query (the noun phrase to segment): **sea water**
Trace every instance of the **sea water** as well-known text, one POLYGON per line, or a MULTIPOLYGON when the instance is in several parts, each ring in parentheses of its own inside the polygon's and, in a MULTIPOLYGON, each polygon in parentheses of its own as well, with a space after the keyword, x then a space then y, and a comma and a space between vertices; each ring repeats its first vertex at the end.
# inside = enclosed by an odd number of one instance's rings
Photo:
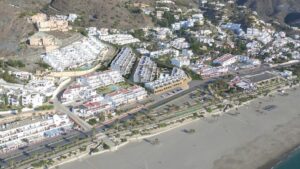
POLYGON ((298 149, 294 151, 284 160, 275 166, 274 169, 300 169, 300 148, 298 148, 298 149))

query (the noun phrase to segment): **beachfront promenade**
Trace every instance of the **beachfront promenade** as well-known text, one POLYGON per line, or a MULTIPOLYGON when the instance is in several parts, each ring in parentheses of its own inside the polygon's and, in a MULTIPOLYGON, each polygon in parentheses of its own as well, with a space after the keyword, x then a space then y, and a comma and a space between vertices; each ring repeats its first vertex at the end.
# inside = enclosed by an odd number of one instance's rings
POLYGON ((300 136, 300 116, 298 99, 300 96, 300 90, 295 91, 291 89, 288 96, 283 96, 276 94, 274 98, 270 97, 260 98, 253 101, 250 105, 246 105, 238 109, 238 111, 234 110, 219 117, 205 118, 154 137, 160 139, 160 145, 154 146, 144 141, 130 144, 122 148, 115 152, 79 159, 74 162, 66 164, 60 168, 64 169, 78 169, 87 167, 92 168, 112 168, 133 169, 148 168, 163 169, 167 168, 178 169, 186 168, 193 169, 205 168, 206 169, 222 169, 226 168, 235 169, 249 169, 258 168, 290 149, 299 144, 300 136), (277 108, 270 111, 261 110, 266 106, 275 104, 277 108), (185 129, 194 129, 197 131, 192 135, 181 132, 185 129))

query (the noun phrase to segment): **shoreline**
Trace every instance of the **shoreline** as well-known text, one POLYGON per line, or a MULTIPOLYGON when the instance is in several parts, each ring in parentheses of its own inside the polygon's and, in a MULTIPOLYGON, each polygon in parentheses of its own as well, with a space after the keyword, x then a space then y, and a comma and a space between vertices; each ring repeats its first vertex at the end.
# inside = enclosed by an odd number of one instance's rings
POLYGON ((115 150, 105 150, 94 153, 92 155, 88 155, 90 154, 86 152, 80 155, 69 159, 53 166, 49 167, 49 169, 64 165, 75 161, 81 159, 83 160, 84 159, 100 155, 105 153, 112 152, 116 152, 121 148, 133 143, 136 143, 143 140, 144 139, 152 137, 166 133, 170 131, 184 126, 198 121, 202 119, 200 118, 199 118, 191 120, 189 119, 182 123, 180 123, 176 125, 171 126, 168 128, 152 134, 136 137, 129 138, 128 141, 120 144, 115 147, 114 146, 115 150))
POLYGON ((257 169, 273 169, 283 162, 289 159, 290 155, 300 150, 300 142, 299 140, 299 144, 298 146, 294 146, 294 147, 288 150, 284 153, 280 155, 276 158, 268 162, 264 165, 257 169))

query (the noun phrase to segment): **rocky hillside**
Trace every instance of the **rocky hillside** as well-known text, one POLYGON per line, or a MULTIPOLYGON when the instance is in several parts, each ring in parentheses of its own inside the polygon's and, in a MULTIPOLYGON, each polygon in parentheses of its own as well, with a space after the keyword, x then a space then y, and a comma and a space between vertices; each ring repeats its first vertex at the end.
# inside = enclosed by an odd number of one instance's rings
POLYGON ((0 58, 3 56, 14 55, 21 48, 20 41, 34 31, 32 24, 27 23, 26 16, 34 13, 38 11, 48 2, 46 1, 41 1, 37 2, 36 0, 1 0, 0 3, 0 58))
POLYGON ((139 12, 132 12, 126 8, 125 4, 117 0, 86 0, 82 1, 74 0, 54 0, 51 5, 55 9, 65 14, 70 13, 75 13, 80 14, 83 18, 84 22, 83 24, 87 26, 110 27, 120 28, 120 27, 124 28, 139 27, 149 25, 151 25, 151 18, 148 17, 139 12))
MULTIPOLYGON (((156 0, 87 0, 83 1, 75 0, 53 0, 50 7, 52 7, 57 10, 65 14, 70 13, 76 13, 82 15, 84 21, 84 25, 89 26, 106 27, 110 28, 112 27, 121 29, 136 28, 148 26, 153 26, 152 19, 148 16, 144 15, 142 11, 136 10, 133 6, 134 3, 141 3, 146 5, 155 6, 156 0)), ((177 4, 183 6, 188 7, 196 4, 197 0, 175 0, 177 4)))
POLYGON ((245 5, 258 12, 258 14, 264 18, 269 21, 274 19, 283 24, 285 20, 289 21, 287 23, 292 25, 297 23, 300 19, 300 14, 298 16, 297 13, 300 13, 300 2, 299 0, 237 0, 237 3, 241 5, 245 5), (296 16, 295 14, 291 17, 290 13, 296 13, 296 16), (289 15, 288 19, 286 17, 289 15))

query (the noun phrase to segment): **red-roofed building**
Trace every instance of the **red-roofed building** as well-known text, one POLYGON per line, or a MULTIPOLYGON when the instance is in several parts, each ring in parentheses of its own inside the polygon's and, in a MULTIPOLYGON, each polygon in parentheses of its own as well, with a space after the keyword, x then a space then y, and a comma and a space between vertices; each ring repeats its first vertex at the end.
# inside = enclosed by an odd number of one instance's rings
POLYGON ((89 101, 78 107, 73 110, 79 116, 83 118, 87 118, 92 117, 98 114, 103 113, 107 113, 111 112, 113 108, 111 104, 107 102, 91 102, 89 101))
POLYGON ((114 107, 120 106, 121 105, 135 102, 143 99, 147 97, 147 93, 145 89, 139 86, 133 86, 126 89, 121 89, 114 92, 106 95, 105 98, 106 99, 112 102, 114 107))
POLYGON ((236 62, 237 61, 237 57, 230 54, 226 54, 218 58, 213 61, 214 64, 218 64, 225 67, 226 66, 228 66, 236 62))

